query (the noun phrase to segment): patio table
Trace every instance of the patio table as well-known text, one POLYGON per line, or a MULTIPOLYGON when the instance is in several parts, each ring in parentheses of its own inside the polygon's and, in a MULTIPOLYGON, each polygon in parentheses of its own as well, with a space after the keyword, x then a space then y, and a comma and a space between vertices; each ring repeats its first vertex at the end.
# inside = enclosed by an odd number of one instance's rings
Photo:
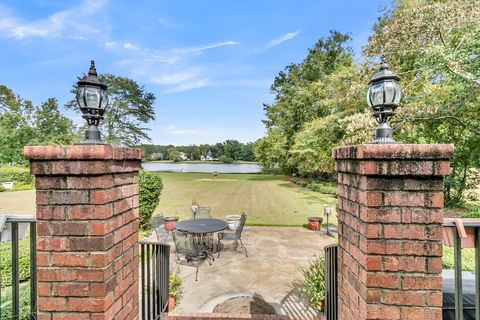
POLYGON ((208 218, 203 218, 201 219, 191 219, 178 222, 175 226, 176 230, 188 233, 193 235, 197 239, 199 243, 202 242, 211 250, 209 251, 213 251, 213 241, 210 243, 205 243, 207 241, 208 235, 217 232, 227 229, 227 223, 223 220, 208 218))

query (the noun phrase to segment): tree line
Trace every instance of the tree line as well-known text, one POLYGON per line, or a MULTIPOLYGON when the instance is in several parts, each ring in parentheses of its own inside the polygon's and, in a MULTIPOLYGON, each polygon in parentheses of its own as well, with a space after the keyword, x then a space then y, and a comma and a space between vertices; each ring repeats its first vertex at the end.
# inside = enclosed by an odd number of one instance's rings
POLYGON ((279 166, 287 172, 315 179, 330 179, 334 177, 334 165, 331 155, 331 148, 341 145, 368 143, 372 140, 375 120, 365 100, 369 79, 378 69, 380 56, 385 55, 392 69, 402 77, 403 100, 391 122, 395 139, 404 143, 455 143, 455 153, 451 163, 453 174, 445 179, 445 192, 447 204, 458 204, 475 195, 467 191, 479 185, 480 149, 480 7, 477 0, 397 0, 391 6, 382 10, 361 56, 355 56, 352 50, 350 35, 334 31, 314 44, 303 61, 289 65, 276 76, 270 89, 274 97, 273 103, 264 105, 267 135, 256 142, 254 148, 257 161, 266 167, 279 166))
POLYGON ((190 160, 217 160, 226 163, 231 163, 234 161, 255 161, 255 156, 253 150, 253 142, 244 143, 231 139, 223 142, 223 143, 180 146, 166 145, 167 146, 148 144, 141 145, 145 151, 145 158, 148 160, 169 160, 178 162, 183 160, 181 154, 185 155, 190 160))

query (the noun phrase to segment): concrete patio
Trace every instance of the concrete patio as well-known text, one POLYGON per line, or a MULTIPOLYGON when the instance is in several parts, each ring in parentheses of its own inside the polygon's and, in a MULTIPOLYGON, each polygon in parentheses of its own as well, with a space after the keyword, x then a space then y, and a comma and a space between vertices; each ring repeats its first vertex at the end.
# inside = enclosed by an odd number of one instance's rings
MULTIPOLYGON (((215 254, 215 260, 211 265, 204 263, 200 268, 197 283, 195 279, 195 268, 186 266, 177 266, 174 262, 171 267, 178 268, 184 281, 180 304, 176 307, 175 312, 212 312, 217 305, 231 298, 245 296, 261 298, 273 306, 279 315, 288 315, 294 319, 318 319, 319 315, 309 306, 308 302, 300 295, 300 288, 303 276, 299 268, 307 265, 310 258, 316 253, 323 253, 324 246, 334 242, 334 238, 299 227, 245 227, 242 238, 248 252, 247 258, 239 245, 238 252, 233 251, 231 243, 226 242, 225 248, 222 252, 219 259, 215 254)), ((174 247, 172 243, 172 252, 174 247)))

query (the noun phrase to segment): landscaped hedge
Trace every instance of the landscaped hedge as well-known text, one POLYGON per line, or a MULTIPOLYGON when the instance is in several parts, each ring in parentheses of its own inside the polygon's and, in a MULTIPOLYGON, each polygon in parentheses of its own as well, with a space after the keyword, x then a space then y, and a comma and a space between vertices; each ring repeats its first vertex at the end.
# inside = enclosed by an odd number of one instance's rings
POLYGON ((160 200, 160 196, 163 185, 161 177, 151 172, 141 171, 140 174, 139 189, 140 211, 140 226, 142 230, 150 229, 150 219, 160 200))
POLYGON ((301 187, 307 188, 313 191, 319 192, 323 194, 337 195, 337 188, 335 184, 327 182, 317 182, 299 178, 291 178, 291 181, 301 187))
MULTIPOLYGON (((14 186, 12 191, 24 190, 33 189, 34 177, 30 173, 29 169, 25 167, 11 166, 6 166, 4 167, 0 167, 0 182, 15 182, 14 186)), ((0 191, 7 191, 3 188, 1 188, 0 191)))

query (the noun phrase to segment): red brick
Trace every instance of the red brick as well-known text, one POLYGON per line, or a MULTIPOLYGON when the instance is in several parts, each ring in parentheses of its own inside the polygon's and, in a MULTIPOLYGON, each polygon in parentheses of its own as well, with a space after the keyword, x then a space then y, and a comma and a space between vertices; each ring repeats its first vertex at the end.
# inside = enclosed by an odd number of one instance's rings
POLYGON ((74 320, 72 319, 79 320, 90 320, 90 315, 86 313, 54 313, 53 315, 53 319, 51 320, 74 320))
POLYGON ((36 215, 38 219, 43 220, 64 220, 65 218, 65 207, 61 206, 57 206, 57 205, 53 206, 45 205, 47 206, 39 205, 37 204, 36 215))
POLYGON ((402 291, 397 291, 383 290, 383 303, 389 305, 412 306, 425 306, 424 295, 422 292, 402 291))
POLYGON ((90 262, 90 258, 89 260, 90 254, 88 253, 78 253, 74 252, 64 253, 54 253, 56 252, 52 253, 51 262, 52 266, 78 266, 85 267, 89 266, 90 262))
POLYGON ((58 236, 84 235, 89 235, 90 226, 88 222, 68 221, 63 221, 61 222, 48 222, 53 235, 58 236))
POLYGON ((389 288, 393 289, 399 287, 399 280, 398 276, 394 274, 382 273, 369 273, 368 275, 367 273, 366 285, 370 287, 385 288, 389 288))
POLYGON ((41 310, 44 311, 63 311, 67 310, 67 305, 66 300, 65 298, 55 297, 39 297, 37 301, 38 305, 42 306, 41 310))
POLYGON ((416 192, 394 191, 389 192, 385 192, 384 197, 384 202, 385 206, 391 206, 422 207, 424 206, 425 198, 423 193, 416 192))
POLYGON ((417 320, 442 320, 442 309, 440 308, 435 308, 415 307, 403 307, 401 311, 402 317, 402 319, 417 320))
POLYGON ((105 204, 101 205, 88 205, 72 206, 67 208, 67 215, 68 219, 73 220, 88 220, 95 219, 93 220, 101 219, 105 219, 110 218, 113 214, 113 208, 112 204, 105 204))
POLYGON ((424 275, 420 276, 408 275, 406 274, 402 276, 402 288, 405 290, 442 290, 442 280, 440 275, 436 276, 430 276, 424 275))
POLYGON ((104 189, 113 187, 113 175, 109 174, 104 175, 94 176, 69 176, 66 181, 68 189, 104 189))
POLYGON ((90 294, 90 288, 89 284, 85 283, 67 283, 61 282, 63 283, 54 283, 53 285, 53 289, 54 295, 64 297, 72 297, 89 296, 90 294))
POLYGON ((90 203, 93 204, 104 204, 112 202, 121 199, 121 190, 118 186, 114 188, 101 190, 94 190, 90 191, 90 203))

